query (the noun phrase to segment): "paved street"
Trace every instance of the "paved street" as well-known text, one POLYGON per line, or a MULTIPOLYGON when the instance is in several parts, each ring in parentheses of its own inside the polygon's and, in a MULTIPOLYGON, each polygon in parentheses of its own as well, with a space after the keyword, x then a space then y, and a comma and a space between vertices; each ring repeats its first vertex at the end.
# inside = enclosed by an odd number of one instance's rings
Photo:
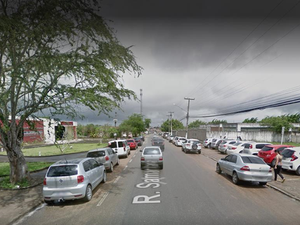
MULTIPOLYGON (((178 148, 167 142, 164 159, 164 170, 140 170, 139 151, 133 151, 130 158, 121 160, 121 164, 113 173, 109 174, 107 183, 101 184, 94 193, 93 199, 89 202, 73 201, 55 204, 51 206, 43 205, 33 213, 19 221, 17 224, 121 224, 245 224, 299 224, 300 203, 281 193, 267 186, 262 187, 254 183, 243 183, 238 186, 233 184, 228 176, 215 173, 215 162, 211 154, 219 155, 215 150, 203 149, 203 154, 185 154, 178 148)), ((150 144, 148 139, 143 146, 150 144)))

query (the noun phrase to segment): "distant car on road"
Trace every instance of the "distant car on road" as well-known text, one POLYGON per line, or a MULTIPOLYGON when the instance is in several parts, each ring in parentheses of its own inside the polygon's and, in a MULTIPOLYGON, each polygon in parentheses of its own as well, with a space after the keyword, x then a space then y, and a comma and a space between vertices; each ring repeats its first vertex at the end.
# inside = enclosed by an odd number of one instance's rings
POLYGON ((106 172, 105 168, 103 164, 99 164, 95 159, 91 158, 82 158, 84 159, 62 160, 57 162, 51 165, 48 169, 45 176, 43 183, 43 197, 45 202, 49 204, 56 200, 60 201, 69 200, 80 199, 84 199, 84 201, 91 201, 93 193, 92 192, 101 182, 106 183, 106 172))
POLYGON ((216 172, 220 174, 223 172, 228 175, 232 176, 232 182, 235 184, 239 184, 240 180, 247 181, 252 181, 259 182, 260 185, 264 185, 268 183, 266 182, 272 181, 272 171, 269 165, 266 164, 262 159, 255 155, 245 154, 234 153, 227 156, 219 160, 216 165, 216 172))
POLYGON ((112 148, 108 147, 106 148, 101 148, 88 151, 87 156, 88 157, 96 159, 98 162, 104 164, 106 170, 110 172, 112 172, 114 168, 115 165, 119 165, 120 160, 118 156, 114 150, 112 148))
POLYGON ((184 153, 192 152, 196 153, 201 154, 201 144, 199 140, 197 139, 187 139, 187 142, 185 143, 183 143, 182 147, 182 151, 186 152, 184 153))
POLYGON ((163 154, 159 146, 147 146, 142 150, 141 159, 141 168, 142 170, 146 168, 147 167, 158 167, 161 169, 163 169, 163 154))
POLYGON ((127 142, 130 148, 130 150, 136 150, 138 148, 138 144, 136 143, 134 139, 127 139, 127 142))
POLYGON ((134 139, 138 146, 142 146, 143 144, 143 139, 140 137, 134 137, 134 139))
POLYGON ((164 151, 165 148, 164 139, 163 139, 159 137, 153 137, 151 141, 151 145, 154 146, 159 146, 162 151, 164 151))

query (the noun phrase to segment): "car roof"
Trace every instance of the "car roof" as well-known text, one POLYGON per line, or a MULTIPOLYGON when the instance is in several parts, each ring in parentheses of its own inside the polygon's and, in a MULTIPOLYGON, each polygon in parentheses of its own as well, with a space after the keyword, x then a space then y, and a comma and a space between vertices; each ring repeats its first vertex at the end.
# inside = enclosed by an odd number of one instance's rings
POLYGON ((52 166, 65 165, 74 164, 72 165, 76 164, 77 164, 77 165, 83 161, 87 160, 88 159, 93 159, 91 158, 76 158, 78 159, 74 159, 62 160, 58 161, 51 165, 52 166))
POLYGON ((110 147, 105 147, 107 148, 102 148, 90 150, 87 152, 94 152, 101 151, 109 149, 113 149, 110 147))

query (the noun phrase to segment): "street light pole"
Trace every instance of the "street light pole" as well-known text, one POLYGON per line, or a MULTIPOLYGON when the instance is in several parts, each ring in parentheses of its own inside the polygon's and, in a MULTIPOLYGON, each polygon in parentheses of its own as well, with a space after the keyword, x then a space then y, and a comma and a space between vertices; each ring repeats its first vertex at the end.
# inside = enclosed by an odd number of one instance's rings
POLYGON ((175 112, 169 112, 170 114, 170 135, 172 135, 172 114, 175 112))
POLYGON ((191 100, 195 100, 195 98, 190 98, 186 97, 183 99, 188 100, 187 112, 187 116, 185 117, 187 117, 186 122, 186 138, 188 138, 188 127, 189 113, 190 102, 191 100))

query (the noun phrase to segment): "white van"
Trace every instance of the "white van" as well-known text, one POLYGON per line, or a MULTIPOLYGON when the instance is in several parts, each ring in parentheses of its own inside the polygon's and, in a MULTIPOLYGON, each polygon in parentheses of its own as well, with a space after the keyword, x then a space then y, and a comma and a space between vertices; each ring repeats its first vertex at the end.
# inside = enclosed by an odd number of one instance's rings
POLYGON ((126 140, 115 140, 108 142, 108 146, 112 148, 117 154, 120 157, 118 158, 123 157, 127 158, 130 153, 130 146, 128 145, 126 140))

